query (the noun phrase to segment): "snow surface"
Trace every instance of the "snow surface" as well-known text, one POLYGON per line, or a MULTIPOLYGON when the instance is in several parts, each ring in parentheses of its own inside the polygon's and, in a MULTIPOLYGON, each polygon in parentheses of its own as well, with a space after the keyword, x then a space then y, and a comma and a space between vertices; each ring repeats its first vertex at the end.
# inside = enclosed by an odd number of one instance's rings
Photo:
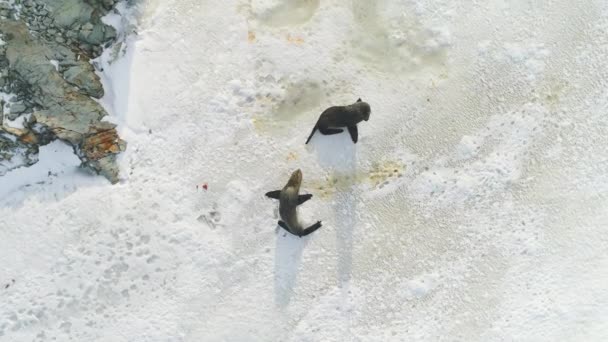
POLYGON ((262 0, 238 1, 146 1, 136 37, 128 38, 122 58, 111 63, 106 55, 101 61, 107 95, 102 101, 130 146, 121 158, 122 182, 115 186, 77 170, 78 161, 58 142, 40 152, 41 162, 29 169, 15 170, 0 179, 0 285, 0 341, 605 341, 608 337, 608 138, 608 4, 604 1, 367 1, 262 0), (323 228, 302 240, 276 228, 277 202, 263 198, 264 192, 281 188, 296 167, 304 172, 303 190, 315 196, 299 209, 304 223, 323 220, 323 228), (315 137, 307 147, 304 142, 321 111, 330 105, 351 103, 360 97, 372 105, 371 119, 359 125, 359 143, 353 146, 347 134, 315 137))

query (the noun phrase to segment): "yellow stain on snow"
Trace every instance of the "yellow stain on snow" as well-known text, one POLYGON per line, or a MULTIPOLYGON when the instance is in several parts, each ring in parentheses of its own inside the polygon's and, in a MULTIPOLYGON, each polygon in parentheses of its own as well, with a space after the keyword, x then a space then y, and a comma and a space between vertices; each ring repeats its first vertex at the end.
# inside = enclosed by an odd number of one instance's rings
POLYGON ((248 36, 247 38, 249 43, 254 43, 256 40, 256 35, 254 31, 250 30, 248 32, 248 36))
POLYGON ((563 96, 567 93, 572 90, 572 88, 569 83, 565 80, 558 79, 554 78, 549 78, 545 83, 539 91, 541 100, 543 104, 548 105, 553 111, 561 103, 563 96))
POLYGON ((251 119, 254 127, 258 132, 262 131, 268 126, 269 122, 265 118, 261 117, 254 117, 251 119))
POLYGON ((335 172, 320 179, 314 179, 307 183, 307 187, 316 195, 322 198, 326 198, 331 196, 340 191, 344 191, 353 186, 353 185, 367 183, 373 188, 379 187, 383 184, 402 177, 407 167, 401 163, 394 161, 386 161, 379 163, 375 163, 370 170, 352 173, 339 172, 335 172))
POLYGON ((375 164, 371 170, 368 175, 368 183, 369 181, 374 188, 386 182, 402 176, 406 168, 403 164, 393 161, 386 161, 382 163, 375 164))
POLYGON ((298 36, 292 36, 291 34, 287 34, 287 41, 293 44, 300 45, 304 43, 304 39, 302 37, 298 36))
POLYGON ((275 134, 278 138, 283 130, 283 125, 275 119, 259 114, 254 114, 251 120, 253 127, 257 133, 262 134, 275 134))
POLYGON ((290 152, 287 157, 286 159, 289 161, 293 160, 297 160, 298 159, 298 155, 296 153, 292 152, 290 152))

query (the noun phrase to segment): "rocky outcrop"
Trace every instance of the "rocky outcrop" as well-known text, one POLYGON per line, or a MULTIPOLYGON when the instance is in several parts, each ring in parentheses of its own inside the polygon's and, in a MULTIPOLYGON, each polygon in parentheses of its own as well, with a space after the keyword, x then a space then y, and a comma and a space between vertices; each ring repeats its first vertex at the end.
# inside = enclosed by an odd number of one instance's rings
MULTIPOLYGON (((92 98, 101 98, 105 92, 90 60, 102 53, 102 44, 109 44, 116 36, 115 29, 102 23, 100 18, 114 5, 115 1, 51 0, 24 0, 20 6, 14 7, 7 13, 0 11, 4 18, 0 18, 0 30, 4 44, 0 48, 1 85, 3 92, 15 94, 8 111, 3 111, 11 121, 24 114, 31 114, 23 130, 3 130, 9 134, 17 135, 15 140, 27 145, 37 146, 49 142, 50 135, 72 145, 85 166, 114 182, 118 182, 117 154, 125 149, 126 143, 120 139, 113 124, 101 121, 108 113, 92 98)), ((0 145, 0 151, 16 149, 16 145, 0 145)))
POLYGON ((38 149, 36 144, 28 144, 16 139, 14 135, 0 128, 0 177, 14 168, 22 166, 29 166, 35 164, 38 160, 38 149))

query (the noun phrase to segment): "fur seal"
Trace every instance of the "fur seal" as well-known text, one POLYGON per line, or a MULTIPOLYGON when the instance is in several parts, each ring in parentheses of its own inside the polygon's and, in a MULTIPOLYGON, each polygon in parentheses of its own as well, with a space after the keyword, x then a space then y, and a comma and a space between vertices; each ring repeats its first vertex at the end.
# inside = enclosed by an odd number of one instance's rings
POLYGON ((299 195, 299 191, 302 180, 302 173, 300 169, 295 170, 285 186, 282 190, 270 191, 265 194, 267 197, 279 200, 279 211, 281 219, 277 222, 280 226, 292 234, 301 237, 310 234, 322 226, 321 221, 318 221, 307 228, 303 228, 299 222, 297 216, 297 206, 302 204, 311 198, 313 194, 299 195))
POLYGON ((355 103, 345 106, 332 106, 323 111, 306 142, 307 145, 317 129, 324 135, 330 135, 343 132, 343 129, 331 128, 332 127, 347 127, 353 142, 357 144, 358 138, 358 133, 357 124, 364 120, 368 122, 371 110, 370 105, 359 98, 355 103))

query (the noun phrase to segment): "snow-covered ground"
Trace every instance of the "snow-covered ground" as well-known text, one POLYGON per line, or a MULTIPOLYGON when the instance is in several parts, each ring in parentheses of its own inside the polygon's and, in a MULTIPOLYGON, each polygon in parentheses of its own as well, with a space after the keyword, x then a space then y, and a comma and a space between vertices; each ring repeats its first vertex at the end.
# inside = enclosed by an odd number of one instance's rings
POLYGON ((78 160, 59 142, 44 148, 35 167, 12 171, 0 179, 0 341, 605 341, 608 337, 608 27, 608 4, 604 1, 383 1, 255 0, 247 1, 147 0, 136 37, 132 37, 122 59, 104 67, 105 104, 130 146, 121 159, 123 181, 115 186, 77 170, 78 160), (304 223, 323 220, 323 228, 302 240, 277 229, 277 202, 263 197, 266 191, 279 189, 297 167, 304 173, 303 191, 315 196, 299 209, 304 223), (353 146, 348 135, 315 136, 309 145, 303 144, 322 109, 332 105, 353 103, 359 96, 372 105, 371 119, 359 125, 359 143, 353 146))

